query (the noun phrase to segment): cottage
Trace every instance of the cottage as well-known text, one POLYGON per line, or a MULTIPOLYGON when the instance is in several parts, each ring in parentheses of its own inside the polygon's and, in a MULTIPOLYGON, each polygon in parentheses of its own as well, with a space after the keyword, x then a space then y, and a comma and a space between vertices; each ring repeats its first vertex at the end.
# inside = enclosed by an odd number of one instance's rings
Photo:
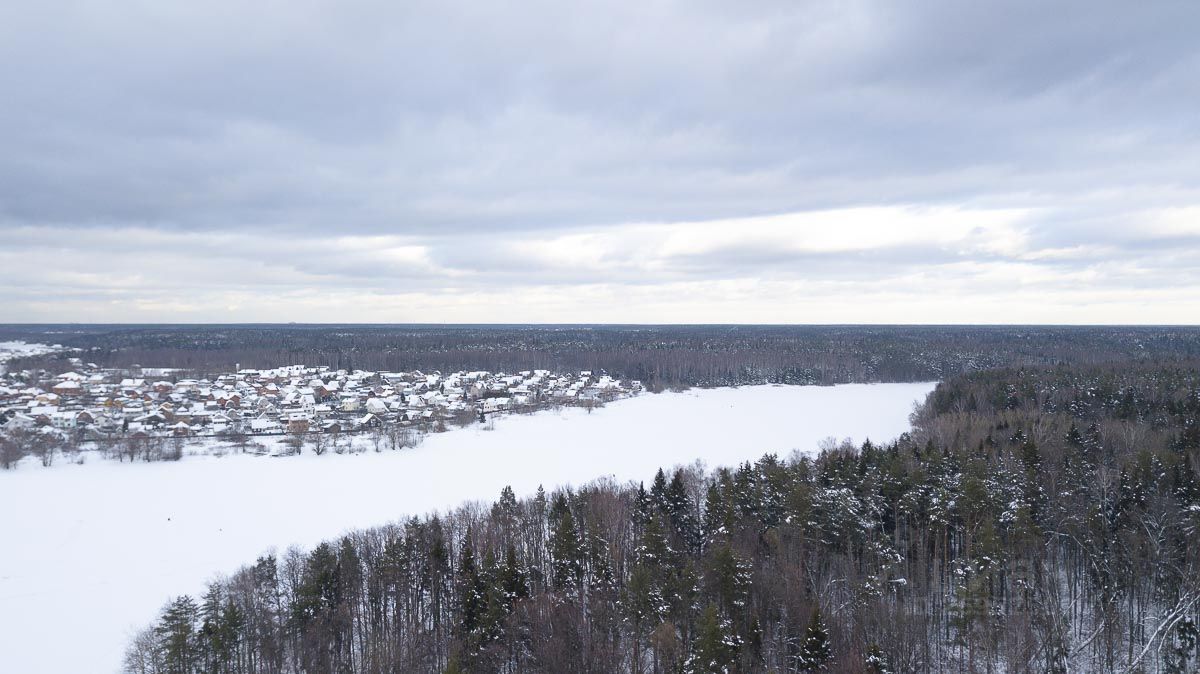
POLYGON ((369 413, 356 420, 356 425, 360 428, 368 429, 375 428, 379 428, 382 424, 380 418, 373 414, 369 413))
POLYGON ((69 397, 78 396, 82 394, 83 390, 78 380, 66 380, 55 384, 51 389, 53 393, 60 396, 69 397))

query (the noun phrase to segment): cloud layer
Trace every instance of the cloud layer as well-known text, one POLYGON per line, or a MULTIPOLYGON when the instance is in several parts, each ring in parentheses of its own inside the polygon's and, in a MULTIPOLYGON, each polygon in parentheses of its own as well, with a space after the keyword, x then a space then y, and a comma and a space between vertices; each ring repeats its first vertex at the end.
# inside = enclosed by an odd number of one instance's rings
POLYGON ((1196 322, 1200 305, 1200 130, 1199 6, 1191 2, 1119 3, 794 2, 691 2, 335 3, 15 3, 0 9, 0 148, 0 320, 12 321, 1067 322, 1196 322))

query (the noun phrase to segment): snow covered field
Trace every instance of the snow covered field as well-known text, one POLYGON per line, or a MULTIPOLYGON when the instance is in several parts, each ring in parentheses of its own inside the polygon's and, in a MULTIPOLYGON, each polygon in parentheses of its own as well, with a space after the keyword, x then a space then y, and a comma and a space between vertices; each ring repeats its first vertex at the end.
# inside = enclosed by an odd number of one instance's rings
POLYGON ((429 436, 419 448, 398 452, 272 458, 247 456, 189 457, 175 463, 121 464, 105 461, 0 472, 0 672, 116 672, 128 635, 154 618, 161 604, 178 593, 197 593, 214 574, 231 572, 271 547, 309 546, 347 530, 385 523, 412 514, 453 507, 465 500, 494 500, 505 485, 526 496, 540 485, 581 484, 601 476, 649 481, 655 469, 702 460, 709 466, 730 465, 773 451, 785 456, 793 450, 812 450, 825 437, 888 440, 907 430, 913 403, 923 400, 934 384, 887 384, 826 387, 763 386, 644 395, 614 403, 590 413, 578 408, 496 419, 494 431, 476 427, 429 436))
POLYGON ((49 345, 16 341, 0 341, 0 374, 5 373, 5 364, 10 360, 16 358, 47 354, 62 350, 60 345, 49 345))

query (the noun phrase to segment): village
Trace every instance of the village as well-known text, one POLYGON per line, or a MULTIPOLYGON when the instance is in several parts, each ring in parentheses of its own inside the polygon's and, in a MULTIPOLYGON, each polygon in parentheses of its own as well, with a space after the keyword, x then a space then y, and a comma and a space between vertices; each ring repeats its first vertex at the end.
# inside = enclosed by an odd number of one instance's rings
POLYGON ((641 382, 617 380, 602 372, 557 373, 546 370, 529 370, 511 374, 480 371, 438 372, 376 372, 295 365, 266 369, 239 369, 210 378, 190 378, 184 371, 136 367, 120 369, 104 368, 70 357, 71 370, 55 375, 29 370, 6 373, 0 381, 0 429, 9 434, 37 431, 76 446, 91 444, 99 447, 124 440, 164 438, 223 438, 243 443, 257 436, 289 436, 293 438, 410 429, 417 431, 440 431, 449 426, 488 421, 493 415, 533 411, 557 405, 592 407, 642 391, 641 382))

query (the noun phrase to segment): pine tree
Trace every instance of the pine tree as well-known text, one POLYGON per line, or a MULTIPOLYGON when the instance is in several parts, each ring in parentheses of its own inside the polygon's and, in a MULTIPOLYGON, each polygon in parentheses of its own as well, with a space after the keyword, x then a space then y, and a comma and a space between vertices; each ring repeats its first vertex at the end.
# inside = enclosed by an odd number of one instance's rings
POLYGON ((234 626, 227 623, 227 617, 236 619, 236 615, 229 615, 229 608, 236 612, 236 607, 223 601, 222 589, 220 585, 214 584, 208 588, 199 607, 200 625, 199 633, 205 672, 220 674, 227 671, 233 654, 233 649, 236 633, 231 630, 234 626))
POLYGON ((318 671, 329 671, 333 669, 337 655, 337 637, 336 613, 340 598, 339 575, 337 554, 328 543, 322 543, 315 548, 306 561, 304 572, 292 603, 292 620, 303 643, 302 660, 306 668, 318 671))
POLYGON ((724 493, 720 488, 718 482, 714 481, 708 485, 705 503, 702 529, 704 544, 711 545, 722 539, 726 538, 731 534, 733 526, 732 515, 732 509, 724 493))
POLYGON ((1119 419, 1127 420, 1134 419, 1138 416, 1137 403, 1134 391, 1132 387, 1127 387, 1123 393, 1120 401, 1115 412, 1115 416, 1119 419))
POLYGON ((730 496, 738 517, 749 519, 757 519, 761 504, 757 487, 758 477, 749 462, 740 465, 734 474, 731 492, 730 496))
POLYGON ((554 589, 560 591, 579 588, 583 580, 584 549, 575 520, 564 496, 559 494, 552 506, 552 528, 550 548, 554 589))
POLYGON ((251 569, 252 597, 251 607, 253 612, 247 618, 247 632, 246 639, 250 644, 251 651, 260 656, 264 669, 275 672, 282 670, 284 653, 280 627, 286 619, 280 594, 277 560, 273 554, 259 558, 251 569))
POLYGON ((357 604, 362 584, 362 561, 355 546, 349 537, 344 537, 340 542, 338 554, 336 594, 333 613, 330 620, 333 643, 333 656, 339 669, 353 669, 352 630, 352 607, 357 604))
POLYGON ((511 537, 516 530, 519 522, 519 509, 514 492, 510 486, 505 486, 502 490, 499 500, 492 506, 492 517, 497 523, 505 537, 511 537))
MULTIPOLYGON (((759 519, 765 527, 776 527, 784 517, 788 482, 788 476, 786 468, 781 464, 777 456, 773 454, 767 454, 756 463, 756 470, 760 476, 759 483, 759 519)), ((870 442, 864 446, 870 448, 870 442)))
POLYGON ((630 574, 621 596, 621 610, 632 629, 631 637, 635 662, 640 662, 643 639, 661 622, 665 612, 663 608, 663 599, 654 581, 651 569, 644 565, 636 564, 630 574))
POLYGON ((458 633, 465 643, 472 645, 481 623, 486 605, 486 598, 483 588, 483 581, 475 559, 469 530, 461 545, 460 559, 457 570, 458 606, 460 615, 458 633))
POLYGON ((1028 505, 1032 522, 1036 525, 1040 525, 1043 521, 1047 500, 1046 495, 1041 483, 1041 467, 1042 459, 1040 450, 1032 440, 1028 440, 1021 446, 1021 460, 1024 468, 1023 491, 1024 502, 1028 505))
POLYGON ((823 620, 819 607, 814 607, 800 650, 798 661, 799 670, 803 672, 814 672, 824 670, 831 655, 831 649, 829 641, 829 635, 823 620))
POLYGON ((502 579, 503 569, 498 563, 493 552, 489 549, 485 552, 481 575, 480 589, 484 605, 479 627, 477 641, 479 649, 485 647, 499 637, 504 622, 511 611, 512 603, 505 595, 502 579))
POLYGON ((1164 653, 1164 669, 1167 674, 1183 674, 1197 671, 1196 667, 1200 665, 1197 661, 1200 642, 1200 629, 1195 621, 1191 619, 1184 619, 1179 622, 1166 641, 1167 647, 1164 653))
POLYGON ((706 595, 714 599, 716 604, 723 614, 736 620, 741 616, 745 609, 751 583, 748 570, 729 545, 725 544, 716 547, 711 551, 706 561, 705 575, 706 595))
POLYGON ((688 674, 717 674, 729 672, 737 657, 737 649, 730 633, 727 621, 723 620, 716 606, 710 603, 703 612, 697 625, 692 657, 689 661, 687 668, 688 674))
POLYGON ((666 490, 664 497, 664 510, 671 524, 676 537, 684 550, 693 551, 698 551, 700 540, 692 503, 688 496, 682 470, 677 470, 666 490))
POLYGON ((892 670, 890 664, 886 655, 878 645, 873 644, 868 648, 865 660, 866 670, 868 674, 892 674, 892 670))
POLYGON ((163 611, 156 629, 156 633, 161 651, 164 674, 193 674, 201 663, 198 662, 199 648, 196 625, 199 615, 199 610, 195 602, 191 597, 184 595, 171 602, 163 611))
POLYGON ((659 468, 654 478, 650 491, 651 503, 661 512, 665 512, 666 506, 666 501, 667 483, 665 473, 662 468, 659 468))
POLYGON ((443 670, 443 674, 466 674, 468 670, 463 668, 457 655, 451 655, 448 661, 446 668, 443 670))
POLYGON ((511 611, 512 605, 518 600, 529 597, 529 587, 527 578, 517 558, 515 547, 510 542, 506 549, 504 565, 500 568, 498 584, 507 609, 511 611))
POLYGON ((643 482, 639 482, 638 490, 635 496, 634 509, 634 524, 638 533, 651 516, 654 508, 652 498, 645 488, 643 482))

